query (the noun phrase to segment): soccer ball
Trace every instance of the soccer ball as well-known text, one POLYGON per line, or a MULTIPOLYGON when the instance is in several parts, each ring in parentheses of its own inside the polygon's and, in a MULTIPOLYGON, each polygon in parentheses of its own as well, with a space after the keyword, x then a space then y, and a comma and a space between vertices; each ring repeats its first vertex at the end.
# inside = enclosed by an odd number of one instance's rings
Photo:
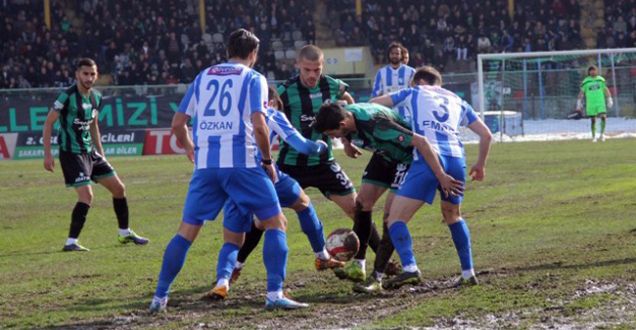
POLYGON ((327 238, 326 245, 327 250, 331 256, 340 261, 349 261, 358 251, 360 244, 358 237, 353 230, 344 228, 339 228, 330 233, 327 238))

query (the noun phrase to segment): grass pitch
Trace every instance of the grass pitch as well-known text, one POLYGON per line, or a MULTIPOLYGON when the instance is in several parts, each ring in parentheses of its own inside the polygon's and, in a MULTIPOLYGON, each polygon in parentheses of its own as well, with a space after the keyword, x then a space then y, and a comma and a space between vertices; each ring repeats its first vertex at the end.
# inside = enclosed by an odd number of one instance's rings
MULTIPOLYGON (((59 162, 53 175, 43 170, 41 161, 0 161, 0 328, 73 327, 253 328, 257 327, 308 328, 364 327, 368 328, 422 327, 530 328, 541 326, 566 326, 635 328, 636 322, 636 139, 623 139, 594 144, 584 141, 494 144, 484 183, 468 183, 463 211, 471 229, 476 268, 482 282, 481 286, 457 290, 448 286, 460 268, 448 229, 441 222, 438 201, 420 211, 410 225, 417 259, 426 281, 423 285, 372 296, 353 294, 350 283, 337 280, 331 272, 315 272, 311 250, 294 214, 288 211, 289 260, 287 285, 295 298, 313 304, 308 310, 289 312, 263 312, 265 279, 260 250, 256 249, 226 303, 211 303, 198 300, 213 282, 216 256, 222 243, 220 221, 208 223, 191 249, 183 270, 173 286, 168 314, 150 318, 145 311, 154 290, 164 248, 177 229, 191 168, 184 157, 110 158, 128 188, 132 229, 152 240, 147 247, 122 246, 116 241, 117 225, 108 191, 98 186, 80 242, 92 250, 87 253, 61 253, 76 196, 72 190, 64 188, 59 162)), ((334 204, 326 200, 312 188, 309 193, 327 232, 339 227, 351 227, 351 223, 334 204)), ((354 182, 359 183, 368 155, 354 161, 337 152, 336 157, 354 182)), ((382 202, 376 206, 374 221, 380 225, 382 202)), ((468 146, 469 164, 475 159, 476 146, 468 146)), ((374 254, 369 251, 367 268, 371 270, 374 254)))

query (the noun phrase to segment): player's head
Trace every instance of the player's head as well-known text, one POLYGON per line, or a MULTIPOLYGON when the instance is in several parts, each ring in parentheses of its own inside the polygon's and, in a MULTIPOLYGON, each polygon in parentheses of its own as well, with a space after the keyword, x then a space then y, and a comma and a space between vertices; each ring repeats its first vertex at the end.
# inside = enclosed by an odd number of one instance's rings
POLYGON ((588 67, 587 71, 588 75, 593 77, 597 76, 598 72, 598 70, 596 66, 592 65, 588 67))
POLYGON ((352 114, 345 110, 343 106, 337 102, 322 105, 314 123, 312 126, 315 130, 328 136, 337 138, 344 137, 355 131, 355 122, 352 114))
POLYGON ((442 85, 442 77, 439 71, 431 66, 423 66, 418 68, 415 73, 411 82, 413 86, 423 85, 440 86, 442 85))
POLYGON ((298 53, 296 65, 299 71, 301 83, 307 87, 313 88, 317 85, 322 73, 324 59, 324 55, 321 49, 313 45, 307 45, 302 47, 298 53))
POLYGON ((77 63, 76 68, 75 74, 77 83, 81 85, 84 89, 88 90, 92 88, 98 77, 98 74, 96 62, 90 58, 80 58, 77 63))
POLYGON ((402 63, 406 65, 408 65, 410 57, 409 52, 407 48, 403 46, 401 49, 402 55, 402 63))
POLYGON ((393 42, 388 46, 387 53, 387 58, 390 64, 396 66, 397 66, 402 62, 403 58, 402 50, 403 46, 398 42, 393 42))
POLYGON ((270 108, 273 108, 278 110, 282 110, 283 108, 283 103, 276 89, 270 86, 268 88, 268 104, 270 108))
POLYGON ((227 51, 228 58, 233 59, 248 60, 250 68, 256 63, 258 50, 260 41, 252 32, 241 28, 232 32, 229 37, 227 51))

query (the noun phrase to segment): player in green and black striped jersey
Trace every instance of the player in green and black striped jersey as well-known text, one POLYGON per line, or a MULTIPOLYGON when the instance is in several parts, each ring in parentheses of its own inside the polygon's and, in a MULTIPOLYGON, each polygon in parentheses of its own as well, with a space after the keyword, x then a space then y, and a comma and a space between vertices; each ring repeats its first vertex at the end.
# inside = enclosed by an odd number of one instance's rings
MULTIPOLYGON (((290 79, 278 87, 278 91, 284 104, 284 111, 291 123, 305 138, 313 140, 323 140, 329 145, 328 152, 320 156, 305 156, 298 153, 287 144, 282 143, 277 162, 280 169, 298 181, 302 188, 311 187, 317 188, 328 198, 336 203, 350 218, 355 219, 355 213, 360 209, 356 207, 356 192, 351 181, 333 157, 331 139, 315 130, 312 126, 321 105, 327 103, 335 103, 341 100, 347 103, 354 103, 353 99, 347 91, 348 85, 340 80, 322 74, 324 55, 318 47, 312 45, 308 45, 300 49, 296 64, 299 70, 299 75, 290 79)), ((374 226, 369 243, 375 252, 380 238, 374 226)), ((352 157, 360 154, 359 150, 348 143, 345 152, 352 157)), ((358 232, 358 227, 354 223, 354 231, 358 232)))
MULTIPOLYGON (((342 137, 359 147, 374 152, 365 170, 357 200, 361 204, 362 210, 356 213, 356 222, 360 228, 360 248, 353 261, 343 269, 336 272, 339 276, 359 281, 365 280, 365 262, 368 234, 372 221, 371 216, 374 205, 384 192, 391 187, 384 206, 385 214, 384 221, 386 222, 393 198, 412 160, 413 147, 418 149, 440 181, 440 185, 445 192, 458 192, 463 185, 445 173, 435 153, 425 137, 415 134, 411 129, 409 124, 394 111, 381 105, 372 103, 360 103, 343 106, 338 104, 322 105, 313 128, 331 137, 342 137)), ((374 271, 364 284, 354 286, 354 291, 369 292, 379 290, 393 249, 385 222, 383 237, 374 264, 374 271)))
POLYGON ((102 101, 102 97, 100 93, 92 88, 98 76, 96 63, 92 59, 84 58, 79 60, 76 72, 76 84, 60 93, 47 117, 43 131, 43 140, 45 157, 44 166, 46 170, 53 172, 55 164, 51 151, 51 136, 54 123, 59 119, 60 123, 59 138, 59 157, 62 170, 67 187, 74 187, 78 196, 78 200, 72 213, 69 236, 63 249, 65 251, 89 251, 78 243, 78 238, 85 221, 92 199, 93 193, 90 185, 92 180, 101 184, 112 193, 114 209, 118 220, 119 230, 118 240, 122 243, 133 242, 140 245, 146 244, 148 240, 135 234, 129 227, 128 210, 125 188, 123 184, 112 167, 105 158, 100 138, 98 123, 98 114, 102 101))

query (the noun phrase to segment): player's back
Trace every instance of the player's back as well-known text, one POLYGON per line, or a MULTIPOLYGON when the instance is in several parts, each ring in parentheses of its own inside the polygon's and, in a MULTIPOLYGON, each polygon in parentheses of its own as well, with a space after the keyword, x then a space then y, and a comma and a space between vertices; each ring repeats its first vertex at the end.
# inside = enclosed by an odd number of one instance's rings
POLYGON ((193 135, 193 141, 195 145, 195 163, 197 168, 226 168, 257 167, 256 147, 250 115, 255 111, 265 111, 263 100, 267 100, 267 85, 264 77, 257 72, 244 65, 235 63, 223 63, 203 70, 197 77, 188 92, 191 96, 186 95, 184 102, 189 98, 186 108, 186 113, 192 117, 193 135))

